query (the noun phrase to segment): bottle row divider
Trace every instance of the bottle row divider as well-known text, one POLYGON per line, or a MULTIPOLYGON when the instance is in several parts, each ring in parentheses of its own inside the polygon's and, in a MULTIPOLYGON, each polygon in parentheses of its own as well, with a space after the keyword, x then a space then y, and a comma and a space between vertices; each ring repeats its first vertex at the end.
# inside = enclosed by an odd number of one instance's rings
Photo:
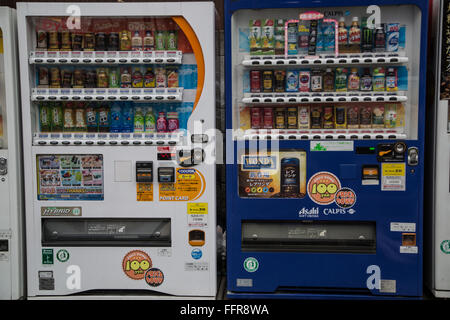
POLYGON ((359 65, 382 64, 405 64, 409 61, 408 57, 404 56, 381 54, 360 54, 358 55, 346 55, 337 57, 332 55, 328 56, 249 56, 245 56, 242 61, 242 65, 246 67, 251 67, 284 66, 312 66, 316 65, 320 66, 327 65, 359 65))
POLYGON ((404 133, 397 130, 386 130, 372 129, 366 130, 362 129, 358 130, 340 130, 336 129, 326 130, 327 129, 314 131, 312 130, 275 130, 247 130, 243 133, 234 133, 234 140, 312 140, 379 140, 402 139, 406 139, 407 135, 404 133))
POLYGON ((242 99, 242 103, 249 104, 274 104, 297 103, 332 103, 345 102, 343 103, 352 102, 406 102, 408 98, 405 91, 400 91, 393 92, 387 91, 372 91, 368 92, 362 91, 349 91, 347 92, 296 92, 274 93, 244 93, 244 97, 242 99))
POLYGON ((31 100, 34 101, 116 101, 137 101, 156 102, 169 101, 178 102, 183 100, 183 88, 176 88, 82 88, 78 89, 74 88, 33 88, 31 94, 31 100))
POLYGON ((33 51, 30 53, 29 62, 31 64, 182 64, 182 51, 33 51))
POLYGON ((181 131, 176 132, 166 133, 157 132, 155 133, 128 133, 98 132, 64 132, 60 133, 46 132, 38 132, 33 135, 33 145, 37 146, 52 145, 107 145, 114 146, 135 145, 150 146, 175 145, 179 144, 184 133, 181 131))

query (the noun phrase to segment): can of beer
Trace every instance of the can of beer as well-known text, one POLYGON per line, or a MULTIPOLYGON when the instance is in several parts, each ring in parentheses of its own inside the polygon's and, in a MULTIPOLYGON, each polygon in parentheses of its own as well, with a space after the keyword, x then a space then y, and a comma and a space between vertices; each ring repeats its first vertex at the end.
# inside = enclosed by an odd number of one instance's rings
POLYGON ((93 33, 91 32, 89 32, 84 34, 84 51, 94 51, 95 49, 95 37, 93 33))
POLYGON ((256 107, 253 107, 251 110, 251 128, 254 129, 261 129, 262 125, 261 120, 262 116, 260 108, 256 107))
POLYGON ((322 107, 316 106, 315 106, 311 108, 311 129, 321 129, 322 127, 322 107))
POLYGON ((50 69, 50 87, 53 88, 60 88, 61 86, 61 81, 60 72, 58 68, 55 67, 50 69))
POLYGON ((323 117, 323 128, 326 129, 333 129, 334 127, 334 107, 332 106, 326 106, 325 108, 324 106, 323 117))
POLYGON ((399 23, 389 23, 387 24, 386 25, 386 51, 391 52, 397 52, 399 47, 399 29, 400 31, 399 23))
POLYGON ((270 93, 268 92, 273 92, 273 83, 274 85, 273 76, 273 71, 271 70, 265 70, 263 73, 263 92, 270 93))
POLYGON ((58 51, 60 47, 59 39, 59 35, 58 32, 49 32, 48 35, 49 35, 48 40, 48 50, 51 51, 58 51))
POLYGON ((284 197, 291 195, 298 195, 300 186, 300 164, 298 158, 282 158, 280 162, 281 162, 280 171, 280 190, 284 197))
POLYGON ((47 50, 48 46, 48 35, 46 31, 40 30, 36 33, 37 37, 37 44, 36 49, 39 50, 47 50))
POLYGON ((79 69, 75 69, 73 75, 73 87, 76 88, 84 88, 84 71, 79 69))
POLYGON ((269 107, 265 107, 263 111, 263 128, 266 129, 272 129, 273 127, 273 108, 269 107))
POLYGON ((74 33, 72 35, 72 50, 75 51, 82 51, 83 49, 83 38, 82 34, 74 33))
POLYGON ((299 91, 304 92, 309 92, 310 90, 310 72, 308 71, 301 71, 299 74, 299 91))
POLYGON ((350 129, 355 129, 359 128, 359 117, 360 119, 359 111, 359 107, 355 106, 349 106, 347 109, 347 128, 350 129))
POLYGON ((274 91, 277 92, 284 92, 286 87, 286 72, 283 70, 278 70, 274 71, 274 91))
POLYGON ((72 50, 71 35, 69 31, 62 31, 61 34, 61 50, 66 51, 70 51, 72 50))
POLYGON ((298 121, 298 111, 297 107, 288 107, 287 110, 287 128, 290 129, 297 129, 298 127, 297 123, 298 121))
POLYGON ((107 50, 110 51, 119 51, 119 34, 116 32, 111 32, 108 37, 107 42, 107 50))
POLYGON ((261 71, 257 70, 251 70, 250 73, 250 91, 253 93, 257 93, 261 92, 261 71))
POLYGON ((61 72, 62 78, 62 88, 71 88, 72 86, 72 71, 68 70, 64 70, 61 72))
POLYGON ((369 106, 362 106, 360 110, 360 128, 371 128, 372 124, 372 108, 369 106))
POLYGON ((301 129, 309 129, 310 127, 310 113, 309 106, 300 106, 298 109, 298 128, 301 129))
POLYGON ((286 92, 296 92, 298 91, 299 81, 299 75, 298 71, 292 70, 286 72, 286 92))
POLYGON ((347 125, 346 107, 344 106, 336 106, 335 109, 335 117, 334 115, 335 123, 335 128, 338 129, 345 129, 347 125))
POLYGON ((283 107, 277 107, 275 110, 275 129, 286 129, 286 109, 283 107))
POLYGON ((98 51, 105 51, 106 49, 106 36, 104 32, 100 32, 95 34, 95 50, 98 51))

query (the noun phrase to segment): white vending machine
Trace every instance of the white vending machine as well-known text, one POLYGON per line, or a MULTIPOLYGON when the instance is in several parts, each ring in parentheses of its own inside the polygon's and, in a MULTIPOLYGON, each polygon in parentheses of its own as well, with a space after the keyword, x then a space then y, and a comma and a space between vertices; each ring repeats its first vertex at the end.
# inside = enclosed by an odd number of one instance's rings
POLYGON ((61 297, 79 298, 128 296, 134 298, 171 297, 189 297, 214 298, 216 293, 216 208, 215 133, 215 85, 214 6, 212 2, 160 3, 17 3, 21 73, 26 208, 28 298, 61 297))
POLYGON ((24 258, 23 219, 22 150, 22 143, 20 133, 20 107, 18 87, 19 83, 18 73, 17 56, 16 10, 6 7, 0 7, 0 300, 7 299, 20 299, 24 294, 24 258))

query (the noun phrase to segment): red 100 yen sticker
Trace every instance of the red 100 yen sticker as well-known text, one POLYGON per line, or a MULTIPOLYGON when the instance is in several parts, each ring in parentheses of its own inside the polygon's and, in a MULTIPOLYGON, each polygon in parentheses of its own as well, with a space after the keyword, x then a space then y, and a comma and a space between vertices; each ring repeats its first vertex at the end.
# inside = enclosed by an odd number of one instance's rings
POLYGON ((307 189, 308 194, 312 201, 320 205, 326 205, 331 203, 335 201, 335 197, 336 193, 341 187, 339 179, 333 174, 329 172, 318 172, 311 177, 308 182, 307 189))
POLYGON ((123 270, 128 277, 135 280, 139 280, 144 279, 146 271, 152 267, 152 262, 149 256, 146 252, 139 250, 133 250, 128 253, 124 258, 122 264, 123 270))
POLYGON ((356 195, 355 193, 352 189, 345 187, 336 192, 335 201, 338 206, 342 208, 351 208, 356 202, 356 195))
POLYGON ((162 284, 164 280, 164 275, 162 271, 160 269, 156 268, 150 268, 145 274, 145 280, 147 284, 151 286, 156 287, 162 284))

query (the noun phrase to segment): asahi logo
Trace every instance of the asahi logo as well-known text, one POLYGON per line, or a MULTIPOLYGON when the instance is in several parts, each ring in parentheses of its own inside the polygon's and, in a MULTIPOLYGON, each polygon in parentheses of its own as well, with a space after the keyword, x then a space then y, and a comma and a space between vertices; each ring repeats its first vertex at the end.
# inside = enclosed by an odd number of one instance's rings
POLYGON ((301 217, 318 217, 319 215, 319 208, 317 207, 308 209, 303 207, 298 213, 298 216, 301 217))
POLYGON ((81 207, 41 207, 41 216, 81 216, 81 207))

